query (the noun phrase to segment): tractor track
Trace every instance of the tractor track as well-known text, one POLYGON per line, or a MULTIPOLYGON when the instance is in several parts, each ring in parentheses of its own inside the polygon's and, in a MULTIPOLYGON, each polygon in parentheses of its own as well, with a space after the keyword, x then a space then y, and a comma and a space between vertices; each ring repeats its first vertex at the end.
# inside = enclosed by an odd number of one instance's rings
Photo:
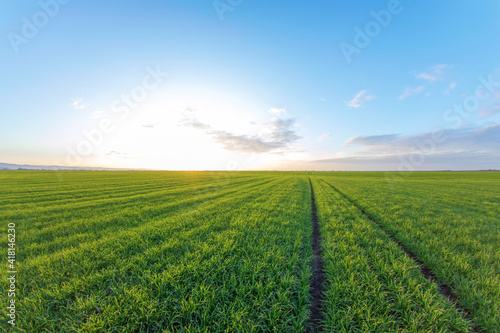
POLYGON ((312 270, 312 277, 310 287, 311 304, 310 308, 311 314, 308 321, 308 327, 307 332, 320 332, 321 330, 322 321, 324 320, 322 308, 321 308, 325 284, 325 280, 323 264, 323 260, 321 254, 321 237, 314 194, 314 191, 311 180, 309 177, 309 183, 311 191, 311 218, 313 230, 312 247, 313 251, 312 270))
POLYGON ((460 305, 460 300, 449 285, 441 283, 431 269, 422 262, 415 253, 414 253, 405 246, 382 226, 382 225, 371 216, 360 206, 345 194, 329 183, 323 180, 321 180, 354 206, 366 217, 388 236, 390 240, 396 244, 399 248, 403 250, 410 259, 412 259, 419 268, 422 275, 436 285, 441 295, 442 295, 451 302, 454 306, 463 316, 466 319, 472 324, 472 328, 474 332, 480 332, 480 329, 474 325, 472 317, 468 310, 460 305))

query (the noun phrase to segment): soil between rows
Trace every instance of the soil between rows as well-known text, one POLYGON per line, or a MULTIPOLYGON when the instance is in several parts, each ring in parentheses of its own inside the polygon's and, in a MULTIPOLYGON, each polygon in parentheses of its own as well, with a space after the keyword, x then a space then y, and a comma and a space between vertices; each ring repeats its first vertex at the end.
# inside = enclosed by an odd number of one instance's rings
MULTIPOLYGON (((472 317, 468 310, 461 306, 459 298, 453 293, 451 286, 440 283, 437 277, 430 268, 425 265, 413 252, 406 247, 393 236, 378 222, 372 217, 362 208, 350 198, 335 187, 327 182, 323 180, 321 180, 354 206, 365 216, 377 226, 381 230, 400 248, 405 252, 407 256, 411 259, 419 266, 421 274, 426 278, 436 284, 440 293, 447 298, 462 315, 472 323, 472 317)), ((479 332, 479 328, 473 325, 474 332, 479 332)))
POLYGON ((312 244, 313 252, 312 269, 313 273, 311 283, 311 289, 310 293, 312 300, 310 309, 311 313, 308 323, 308 332, 317 332, 321 331, 321 324, 324 318, 321 307, 325 281, 323 265, 323 260, 321 256, 321 238, 318 219, 313 187, 309 177, 309 181, 311 192, 311 217, 313 229, 313 235, 312 244))

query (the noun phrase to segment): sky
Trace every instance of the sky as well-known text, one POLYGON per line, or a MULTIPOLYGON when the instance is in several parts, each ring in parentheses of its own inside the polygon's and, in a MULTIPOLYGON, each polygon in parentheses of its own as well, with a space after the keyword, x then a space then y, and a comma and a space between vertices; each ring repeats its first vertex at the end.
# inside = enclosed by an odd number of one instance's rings
POLYGON ((201 0, 97 1, 65 0, 19 1, 8 0, 0 2, 0 162, 18 164, 178 170, 455 170, 500 169, 500 1, 415 1, 408 0, 372 1, 350 0, 327 1, 201 0))

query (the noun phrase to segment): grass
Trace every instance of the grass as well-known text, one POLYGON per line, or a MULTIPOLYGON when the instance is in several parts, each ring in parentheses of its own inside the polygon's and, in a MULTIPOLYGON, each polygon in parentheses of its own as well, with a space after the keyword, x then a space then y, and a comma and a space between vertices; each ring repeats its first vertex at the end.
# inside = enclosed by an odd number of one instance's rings
MULTIPOLYGON (((17 307, 17 326, 20 331, 81 332, 194 332, 233 331, 252 332, 273 331, 304 332, 309 316, 312 249, 311 200, 310 177, 314 190, 322 240, 322 253, 326 278, 323 297, 324 329, 330 331, 430 332, 469 331, 474 323, 481 331, 496 332, 500 327, 499 251, 500 173, 418 173, 403 178, 383 173, 231 172, 60 172, 1 171, 0 176, 0 247, 7 248, 7 223, 16 223, 17 307), (355 206, 363 209, 395 239, 409 249, 434 272, 440 282, 451 285, 463 307, 471 313, 473 324, 464 318, 393 241, 355 206)), ((7 305, 6 268, 0 274, 0 301, 7 305)), ((0 307, 0 328, 8 329, 6 307, 0 307)), ((7 267, 7 255, 1 255, 1 267, 7 267)))
MULTIPOLYGON (((193 175, 194 179, 184 175, 186 184, 172 186, 170 182, 179 182, 179 175, 149 174, 111 174, 112 179, 94 179, 94 173, 68 174, 68 182, 75 182, 75 188, 68 188, 59 196, 50 194, 53 183, 38 185, 55 203, 45 200, 25 211, 12 200, 2 217, 17 224, 21 249, 19 253, 19 326, 29 331, 199 331, 303 331, 307 317, 310 245, 307 238, 310 233, 310 211, 306 198, 308 189, 306 181, 289 177, 265 177, 258 179, 235 175, 224 187, 215 188, 211 177, 205 174, 193 175), (154 184, 167 183, 164 189, 159 185, 155 191, 143 191, 143 186, 136 186, 140 193, 129 192, 128 196, 114 195, 112 181, 119 191, 121 184, 142 184, 145 177, 156 177, 154 184), (108 191, 92 191, 93 184, 103 180, 108 191), (87 186, 80 187, 81 177, 86 177, 87 186)), ((23 201, 26 197, 19 195, 18 200, 23 201)))
POLYGON ((366 332, 441 332, 445 331, 466 332, 472 327, 439 292, 435 284, 428 281, 420 272, 420 268, 384 233, 347 200, 323 182, 316 180, 314 183, 320 223, 323 239, 323 247, 328 289, 325 296, 326 331, 343 332, 361 331, 366 332))
POLYGON ((421 261, 432 270, 441 282, 449 285, 460 300, 460 304, 472 314, 476 325, 488 332, 497 332, 500 327, 500 235, 500 172, 462 172, 444 173, 436 172, 411 174, 402 178, 390 173, 324 173, 321 177, 354 202, 371 216, 402 244, 416 254, 421 261))

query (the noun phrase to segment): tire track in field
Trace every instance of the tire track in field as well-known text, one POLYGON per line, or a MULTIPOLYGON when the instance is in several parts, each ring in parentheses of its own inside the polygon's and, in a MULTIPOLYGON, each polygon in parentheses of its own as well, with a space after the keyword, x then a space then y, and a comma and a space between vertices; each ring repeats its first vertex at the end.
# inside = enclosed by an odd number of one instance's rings
POLYGON ((453 292, 451 286, 439 282, 437 277, 430 268, 425 265, 418 257, 418 256, 406 247, 397 239, 391 234, 377 221, 372 217, 361 207, 345 194, 329 183, 322 179, 321 180, 354 206, 365 216, 371 221, 393 241, 399 248, 403 250, 410 259, 412 259, 419 268, 422 275, 427 279, 436 284, 441 295, 442 295, 451 302, 454 306, 465 318, 471 322, 471 325, 474 332, 480 332, 479 328, 474 324, 473 319, 470 313, 466 308, 461 306, 459 298, 453 292))
POLYGON ((308 178, 311 191, 311 218, 313 229, 312 249, 313 247, 312 273, 311 288, 310 293, 312 300, 310 309, 311 314, 308 320, 308 327, 307 332, 320 332, 322 322, 324 319, 321 306, 323 297, 325 280, 324 274, 323 261, 321 254, 321 238, 318 219, 313 186, 310 178, 308 178))

